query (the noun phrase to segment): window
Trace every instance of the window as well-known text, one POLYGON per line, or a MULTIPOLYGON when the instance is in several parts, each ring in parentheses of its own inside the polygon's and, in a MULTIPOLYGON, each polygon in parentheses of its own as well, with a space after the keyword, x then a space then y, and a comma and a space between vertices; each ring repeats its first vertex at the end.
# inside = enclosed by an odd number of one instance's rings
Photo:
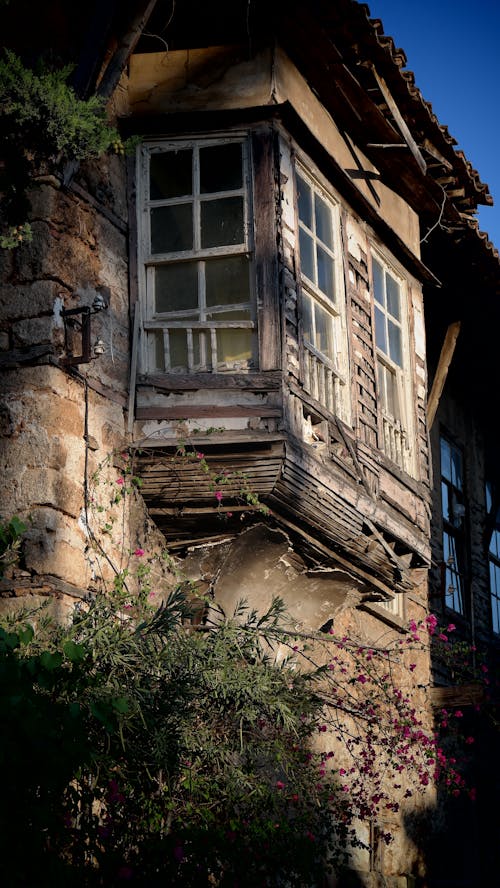
POLYGON ((465 512, 463 478, 463 460, 461 450, 445 438, 441 438, 440 452, 441 456, 441 496, 443 527, 443 569, 445 605, 458 614, 465 615, 464 600, 464 573, 465 551, 464 528, 465 512))
POLYGON ((495 489, 491 482, 486 482, 486 507, 488 515, 488 553, 492 623, 493 632, 500 635, 500 511, 498 507, 498 499, 495 495, 495 489))
POLYGON ((304 357, 304 387, 317 401, 347 421, 349 408, 347 394, 347 351, 345 329, 345 315, 340 246, 338 208, 332 199, 300 168, 296 175, 298 202, 299 243, 302 289, 302 322, 304 357))
POLYGON ((177 372, 245 370, 256 366, 255 319, 252 279, 248 143, 243 138, 153 143, 142 148, 142 165, 141 219, 143 266, 145 351, 143 358, 147 371, 177 372))
POLYGON ((410 412, 407 405, 407 386, 404 379, 405 365, 404 306, 402 281, 377 256, 372 256, 372 269, 376 344, 377 354, 377 380, 382 422, 382 448, 387 455, 403 469, 411 472, 412 465, 408 419, 410 412))

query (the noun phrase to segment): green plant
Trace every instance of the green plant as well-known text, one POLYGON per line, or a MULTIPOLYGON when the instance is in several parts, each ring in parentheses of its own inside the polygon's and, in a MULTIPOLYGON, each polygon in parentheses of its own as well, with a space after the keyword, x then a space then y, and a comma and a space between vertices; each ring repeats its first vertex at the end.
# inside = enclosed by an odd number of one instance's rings
POLYGON ((3 198, 1 219, 5 230, 0 241, 0 246, 9 249, 17 246, 30 234, 25 220, 30 206, 26 193, 35 176, 64 161, 81 161, 98 156, 112 147, 118 153, 122 153, 123 145, 117 131, 107 123, 104 103, 95 95, 83 101, 66 82, 72 68, 66 66, 55 71, 40 63, 37 70, 28 69, 18 56, 6 49, 0 61, 0 137, 4 165, 0 181, 0 192, 3 198))

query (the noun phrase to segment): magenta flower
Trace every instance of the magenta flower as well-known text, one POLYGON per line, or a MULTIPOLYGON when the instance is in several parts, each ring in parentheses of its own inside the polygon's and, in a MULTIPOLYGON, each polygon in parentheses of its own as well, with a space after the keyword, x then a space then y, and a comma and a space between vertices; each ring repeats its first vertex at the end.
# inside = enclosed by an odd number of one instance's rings
POLYGON ((363 674, 359 674, 361 675, 358 675, 356 680, 361 683, 366 683, 367 679, 367 677, 363 674))
POLYGON ((276 789, 281 790, 282 790, 285 788, 285 784, 281 781, 277 781, 275 785, 276 785, 276 789))
POLYGON ((138 547, 134 552, 133 554, 138 557, 142 557, 145 553, 145 552, 142 548, 138 547))
POLYGON ((204 458, 204 454, 202 452, 198 452, 196 453, 196 457, 198 460, 202 460, 204 458))
POLYGON ((471 745, 475 742, 475 738, 471 736, 468 736, 465 740, 466 744, 471 745))
POLYGON ((452 632, 455 631, 456 627, 455 624, 451 623, 449 625, 448 623, 447 630, 448 632, 452 632))
POLYGON ((119 477, 116 481, 117 484, 121 486, 122 485, 124 484, 124 479, 121 477, 119 477))
POLYGON ((215 497, 216 499, 219 503, 222 501, 223 497, 223 493, 220 491, 216 491, 215 493, 215 497))
POLYGON ((456 718, 461 718, 463 717, 463 713, 461 710, 457 710, 454 714, 456 718))

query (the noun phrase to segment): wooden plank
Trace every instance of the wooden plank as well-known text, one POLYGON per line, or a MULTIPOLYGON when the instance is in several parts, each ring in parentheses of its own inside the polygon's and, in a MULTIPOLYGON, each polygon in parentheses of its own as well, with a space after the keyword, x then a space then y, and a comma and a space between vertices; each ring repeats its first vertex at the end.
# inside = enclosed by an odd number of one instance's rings
POLYGON ((151 406, 147 407, 137 407, 136 412, 136 420, 188 419, 197 419, 215 417, 258 417, 265 418, 274 417, 279 418, 282 414, 282 410, 265 406, 255 407, 249 405, 219 406, 214 404, 197 406, 183 405, 168 407, 151 406))
POLYGON ((281 365, 281 347, 278 272, 277 264, 276 205, 275 198, 276 186, 275 177, 274 144, 275 134, 269 126, 252 132, 252 147, 254 178, 254 192, 255 208, 259 210, 254 229, 256 294, 258 306, 259 365, 262 370, 272 370, 279 369, 281 365))
POLYGON ((427 410, 427 426, 429 431, 431 430, 439 404, 455 349, 461 325, 459 321, 449 325, 445 336, 431 390, 428 401, 427 410))
POLYGON ((133 17, 128 26, 127 30, 121 38, 117 48, 111 58, 98 84, 96 92, 99 97, 107 99, 112 95, 119 81, 126 64, 138 41, 156 5, 157 0, 140 0, 140 2, 132 5, 133 17))
POLYGON ((137 367, 139 343, 140 327, 140 313, 139 304, 135 303, 133 307, 133 321, 132 344, 129 386, 128 409, 127 429, 130 435, 133 430, 136 395, 136 385, 137 367))
POLYGON ((180 374, 172 373, 143 375, 139 377, 138 385, 145 387, 149 386, 166 391, 194 391, 200 389, 224 389, 258 391, 275 391, 281 387, 282 376, 280 371, 268 371, 264 373, 250 373, 246 374, 202 372, 186 374, 180 374))
POLYGON ((371 69, 380 90, 388 106, 403 137, 423 174, 425 175, 427 171, 427 166, 422 154, 413 137, 387 85, 384 80, 377 72, 374 65, 370 65, 371 69))

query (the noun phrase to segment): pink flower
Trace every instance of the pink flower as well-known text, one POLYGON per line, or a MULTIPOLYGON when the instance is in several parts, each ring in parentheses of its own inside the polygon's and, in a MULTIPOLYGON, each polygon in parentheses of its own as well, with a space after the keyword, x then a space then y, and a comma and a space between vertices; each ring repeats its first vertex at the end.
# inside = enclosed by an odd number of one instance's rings
POLYGON ((116 481, 117 484, 121 486, 122 485, 124 484, 124 479, 121 477, 119 477, 116 481))
POLYGON ((233 513, 230 511, 226 513, 227 518, 229 518, 233 517, 233 513))
POLYGON ((463 717, 463 713, 461 710, 457 710, 454 714, 456 718, 461 718, 463 717))
POLYGON ((133 554, 138 557, 142 557, 145 553, 145 552, 142 548, 138 547, 134 552, 133 554))
POLYGON ((220 491, 216 491, 215 493, 215 497, 216 499, 219 503, 222 501, 223 497, 223 493, 220 491))
POLYGON ((469 736, 465 739, 465 743, 469 745, 471 745, 475 742, 475 738, 471 736, 469 736))
POLYGON ((196 457, 198 460, 202 460, 204 458, 204 454, 202 452, 198 452, 196 453, 196 457))
POLYGON ((285 784, 281 781, 277 781, 275 785, 276 785, 276 789, 281 790, 282 790, 285 788, 285 784))
POLYGON ((417 664, 413 663, 409 665, 409 669, 412 673, 415 669, 417 664))
POLYGON ((446 642, 448 641, 448 637, 443 633, 440 633, 438 636, 438 640, 443 641, 441 642, 446 642))
POLYGON ((367 680, 367 677, 363 674, 359 674, 361 675, 358 675, 356 680, 359 682, 364 684, 367 680))
POLYGON ((469 798, 473 801, 477 800, 476 799, 476 790, 474 787, 470 789, 469 794, 469 798))
POLYGON ((452 632, 455 631, 456 627, 455 624, 451 623, 449 625, 448 623, 447 630, 448 632, 452 632))
POLYGON ((324 724, 318 726, 318 731, 321 732, 325 732, 327 731, 327 727, 326 724, 324 724))

